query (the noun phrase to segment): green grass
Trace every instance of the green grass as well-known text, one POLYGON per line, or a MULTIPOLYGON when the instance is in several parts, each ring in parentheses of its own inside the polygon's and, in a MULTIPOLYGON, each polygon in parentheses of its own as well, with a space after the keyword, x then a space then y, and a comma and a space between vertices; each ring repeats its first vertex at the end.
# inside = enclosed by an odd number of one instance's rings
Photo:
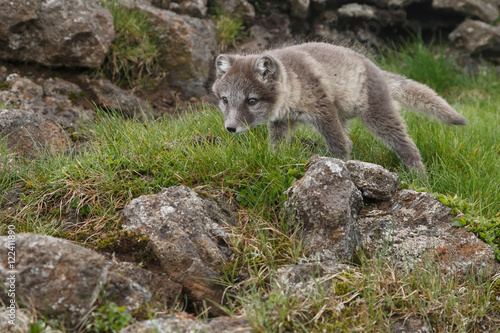
MULTIPOLYGON (((381 258, 362 259, 360 265, 333 278, 330 286, 317 286, 314 293, 305 297, 293 296, 275 281, 276 271, 281 266, 298 262, 304 257, 297 230, 290 226, 281 209, 285 200, 284 191, 305 173, 305 161, 314 153, 328 154, 323 141, 308 128, 299 128, 290 144, 274 152, 268 148, 268 135, 266 126, 258 127, 243 135, 233 135, 225 131, 221 112, 207 106, 194 105, 192 111, 177 118, 140 121, 99 112, 96 121, 86 129, 87 147, 75 155, 42 156, 31 160, 15 159, 2 140, 0 146, 0 192, 17 187, 23 191, 22 203, 15 211, 0 215, 4 234, 8 223, 16 222, 16 232, 26 231, 58 236, 94 246, 108 235, 120 229, 121 211, 130 200, 143 194, 157 193, 161 188, 181 184, 211 192, 221 192, 232 195, 241 205, 239 226, 233 228, 231 238, 235 253, 234 262, 224 267, 224 279, 235 296, 227 309, 230 314, 243 314, 261 331, 353 331, 375 332, 388 330, 395 320, 415 313, 440 331, 464 332, 477 330, 481 321, 488 317, 500 320, 500 303, 493 296, 500 296, 499 283, 478 276, 463 282, 446 279, 431 261, 412 274, 399 271, 381 258), (191 139, 197 136, 212 136, 219 139, 214 143, 191 139), (303 142, 312 139, 320 144, 311 148, 303 142)), ((403 113, 410 134, 420 149, 429 174, 428 181, 419 179, 405 170, 397 157, 373 137, 355 120, 352 125, 353 158, 380 164, 398 173, 401 179, 410 186, 444 194, 439 200, 468 211, 464 223, 495 247, 500 245, 499 193, 500 175, 498 168, 500 154, 498 78, 490 67, 475 77, 464 76, 455 63, 445 57, 439 47, 427 48, 418 42, 379 61, 383 67, 425 82, 437 89, 470 123, 465 127, 450 127, 408 112, 403 113), (470 209, 465 203, 469 199, 470 209)))
POLYGON ((217 10, 213 18, 217 31, 217 38, 220 50, 225 53, 230 46, 234 46, 237 40, 241 39, 241 35, 243 31, 243 21, 239 18, 234 17, 227 13, 223 13, 222 10, 217 10))
POLYGON ((110 11, 114 20, 114 24, 115 38, 110 46, 108 54, 99 71, 118 85, 132 87, 145 81, 148 77, 160 74, 160 56, 157 44, 157 37, 152 19, 145 13, 137 9, 131 9, 119 4, 116 0, 105 0, 104 4, 110 11))

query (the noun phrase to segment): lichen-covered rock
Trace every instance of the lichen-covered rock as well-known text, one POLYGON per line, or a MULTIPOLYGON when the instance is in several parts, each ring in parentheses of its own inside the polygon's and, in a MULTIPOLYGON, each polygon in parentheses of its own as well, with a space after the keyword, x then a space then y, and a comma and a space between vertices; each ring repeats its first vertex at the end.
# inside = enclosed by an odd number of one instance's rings
MULTIPOLYGON (((33 307, 42 314, 68 319, 74 324, 80 321, 83 316, 90 310, 107 278, 107 270, 104 257, 91 250, 64 240, 48 236, 32 234, 16 234, 15 243, 16 260, 15 269, 17 273, 12 273, 12 269, 8 264, 7 255, 9 240, 7 236, 0 237, 0 247, 2 251, 2 260, 0 264, 0 281, 9 291, 8 277, 15 274, 15 296, 23 303, 33 307)), ((6 290, 0 291, 0 297, 5 303, 9 300, 6 290)))
POLYGON ((472 233, 463 228, 454 227, 452 222, 455 217, 451 212, 451 208, 444 205, 427 193, 408 190, 401 190, 390 200, 377 206, 365 207, 360 216, 359 221, 363 231, 363 248, 370 256, 378 252, 383 256, 392 259, 398 267, 411 267, 426 260, 436 260, 444 272, 463 278, 470 270, 480 270, 490 274, 499 269, 494 253, 490 246, 479 239, 472 233))
POLYGON ((101 5, 101 1, 97 0, 55 0, 49 1, 39 0, 0 1, 0 58, 4 60, 35 62, 47 66, 83 67, 98 68, 104 60, 110 44, 114 37, 113 19, 109 11, 101 5))
POLYGON ((350 3, 344 5, 338 9, 338 14, 340 18, 345 18, 361 20, 372 20, 376 19, 376 8, 368 5, 363 5, 356 3, 350 3))
POLYGON ((405 7, 411 4, 415 3, 419 3, 427 1, 428 0, 370 0, 370 1, 378 6, 383 8, 390 7, 405 7))
POLYGON ((201 196, 191 189, 185 186, 176 186, 164 189, 156 195, 146 195, 132 200, 123 210, 124 221, 123 228, 136 231, 149 237, 152 245, 152 249, 158 258, 163 269, 172 280, 181 284, 189 300, 199 305, 209 299, 218 303, 222 302, 224 287, 216 282, 222 279, 218 272, 223 264, 228 262, 232 252, 228 244, 229 240, 226 231, 226 222, 229 218, 211 198, 201 196))
POLYGON ((455 12, 460 14, 466 17, 474 17, 489 23, 493 23, 497 19, 499 15, 499 11, 498 7, 486 1, 478 0, 433 0, 432 5, 434 9, 442 9, 455 12))
POLYGON ((178 283, 172 281, 165 275, 157 273, 138 267, 132 263, 126 262, 107 262, 109 274, 106 289, 106 299, 115 302, 117 305, 126 307, 128 312, 137 317, 146 315, 146 311, 148 307, 158 305, 168 307, 172 307, 176 301, 181 302, 182 286, 178 283))
POLYGON ((39 115, 29 111, 6 109, 0 111, 0 137, 6 137, 7 147, 22 155, 29 156, 37 156, 47 151, 60 152, 69 147, 69 140, 65 132, 60 125, 47 117, 39 115))
POLYGON ((449 36, 450 41, 455 49, 475 55, 481 55, 488 57, 495 58, 500 61, 500 26, 493 26, 480 21, 468 19, 458 26, 449 36))
POLYGON ((370 199, 383 200, 388 200, 394 195, 398 188, 398 174, 391 172, 379 165, 355 160, 346 161, 346 165, 350 173, 351 179, 359 190, 360 190, 363 196, 370 199))
POLYGON ((201 19, 179 14, 151 6, 146 0, 119 0, 126 6, 140 9, 154 19, 159 38, 158 45, 161 55, 161 65, 167 73, 167 79, 170 85, 188 97, 202 97, 208 94, 207 86, 211 67, 218 51, 215 23, 208 19, 201 19))
POLYGON ((346 261, 350 259, 355 251, 360 234, 357 219, 357 215, 363 204, 361 193, 356 187, 351 180, 349 172, 344 162, 339 159, 319 157, 314 156, 308 163, 309 168, 305 175, 287 190, 288 196, 286 203, 288 214, 294 217, 295 223, 302 223, 303 241, 308 256, 318 257, 323 260, 336 260, 346 261))

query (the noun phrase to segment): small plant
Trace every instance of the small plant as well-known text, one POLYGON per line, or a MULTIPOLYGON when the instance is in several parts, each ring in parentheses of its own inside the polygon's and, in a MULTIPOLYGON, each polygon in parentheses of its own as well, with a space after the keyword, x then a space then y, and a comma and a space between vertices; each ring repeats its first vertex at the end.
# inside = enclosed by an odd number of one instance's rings
POLYGON ((223 52, 227 51, 229 46, 234 46, 236 41, 241 38, 241 34, 243 30, 243 23, 241 19, 231 16, 227 13, 223 13, 219 10, 216 15, 214 19, 217 31, 217 37, 219 45, 220 50, 223 52))
POLYGON ((144 77, 150 76, 160 72, 159 67, 159 53, 157 45, 157 38, 155 33, 153 21, 143 12, 137 9, 132 9, 118 4, 116 0, 106 0, 105 5, 110 11, 114 19, 115 35, 115 39, 110 46, 108 55, 101 69, 103 74, 117 84, 122 86, 127 84, 131 87, 136 83, 144 80, 144 77))
POLYGON ((104 305, 97 310, 97 312, 93 313, 93 322, 87 325, 87 329, 89 332, 104 333, 110 333, 119 332, 121 329, 129 324, 132 318, 132 316, 125 311, 125 306, 120 307, 113 302, 104 305))

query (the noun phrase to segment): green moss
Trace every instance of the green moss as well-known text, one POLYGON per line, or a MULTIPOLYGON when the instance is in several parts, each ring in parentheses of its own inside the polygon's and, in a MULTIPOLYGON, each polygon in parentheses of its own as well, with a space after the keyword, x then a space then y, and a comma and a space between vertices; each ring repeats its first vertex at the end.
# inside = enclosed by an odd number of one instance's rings
POLYGON ((143 267, 147 266, 152 262, 157 259, 151 248, 150 238, 133 231, 125 229, 108 235, 105 237, 97 241, 96 250, 107 252, 114 252, 120 254, 127 254, 132 255, 133 259, 138 262, 141 262, 143 267))
POLYGON ((0 91, 5 91, 10 90, 11 86, 12 85, 8 82, 0 82, 0 91))

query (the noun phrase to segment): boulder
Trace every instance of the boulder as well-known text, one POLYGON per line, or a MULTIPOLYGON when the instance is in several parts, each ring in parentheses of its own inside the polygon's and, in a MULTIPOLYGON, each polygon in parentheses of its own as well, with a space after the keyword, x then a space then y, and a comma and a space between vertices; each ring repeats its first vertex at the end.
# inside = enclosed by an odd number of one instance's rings
POLYGON ((60 125, 46 116, 38 115, 33 112, 13 109, 0 110, 0 137, 6 138, 7 143, 7 147, 24 156, 38 156, 47 151, 57 152, 61 152, 70 146, 68 137, 60 125))
POLYGON ((426 260, 435 260, 445 273, 462 278, 472 271, 484 271, 488 274, 498 270, 499 266, 492 248, 466 229, 454 226, 452 222, 455 217, 451 212, 451 208, 444 205, 429 194, 424 192, 417 192, 410 190, 400 190, 389 201, 373 206, 367 206, 361 213, 359 219, 363 234, 362 247, 368 255, 375 255, 377 252, 384 257, 391 258, 397 267, 410 269, 426 260))
POLYGON ((449 38, 454 48, 460 51, 469 53, 473 55, 482 55, 486 57, 490 57, 499 61, 500 61, 500 26, 493 26, 480 21, 468 19, 458 26, 449 36, 449 38))
POLYGON ((221 283, 220 270, 223 264, 227 263, 232 253, 226 228, 226 223, 230 218, 212 199, 198 194, 187 186, 175 186, 164 189, 159 193, 154 195, 145 195, 132 200, 123 210, 123 227, 147 236, 151 242, 152 250, 158 258, 164 271, 172 280, 181 284, 189 300, 196 306, 201 306, 204 301, 211 300, 219 304, 223 301, 224 288, 221 283))
POLYGON ((154 19, 159 37, 159 47, 161 55, 161 65, 167 73, 167 79, 170 85, 182 93, 186 97, 202 97, 208 94, 208 85, 210 70, 218 50, 215 24, 211 20, 196 18, 184 15, 179 15, 171 11, 160 9, 152 6, 145 0, 119 0, 123 4, 132 8, 138 8, 154 19))
POLYGON ((377 18, 376 13, 377 9, 374 7, 368 5, 355 3, 350 3, 344 5, 338 9, 339 18, 343 18, 361 20, 374 20, 377 18))
POLYGON ((176 301, 181 303, 182 286, 168 278, 165 274, 153 272, 136 266, 135 264, 128 262, 107 262, 109 274, 106 290, 106 296, 107 300, 115 302, 117 305, 126 307, 128 312, 133 314, 136 317, 146 315, 145 310, 150 306, 173 307, 176 301))
POLYGON ((353 160, 351 160, 346 162, 347 169, 349 170, 351 179, 355 185, 362 193, 363 197, 378 200, 388 200, 395 194, 398 189, 398 174, 389 171, 379 165, 353 160))
POLYGON ((216 0, 216 2, 220 7, 224 13, 230 14, 232 17, 236 17, 242 19, 245 24, 251 24, 255 19, 256 13, 253 5, 246 0, 216 0))
POLYGON ((15 267, 11 267, 5 259, 0 262, 0 280, 6 289, 0 292, 0 299, 7 303, 10 299, 7 292, 10 287, 7 277, 15 276, 15 296, 19 301, 35 309, 42 314, 69 320, 73 324, 79 322, 91 309, 107 279, 108 272, 103 256, 91 250, 64 240, 49 236, 32 234, 15 234, 13 243, 11 236, 0 236, 0 244, 3 251, 3 257, 7 259, 7 251, 11 250, 8 246, 14 245, 16 256, 15 267))
POLYGON ((499 14, 499 10, 497 6, 486 1, 478 0, 432 0, 432 7, 435 9, 445 10, 457 13, 462 15, 466 17, 471 17, 478 18, 482 21, 492 23, 498 18, 499 14))
POLYGON ((383 8, 392 7, 405 7, 412 4, 417 3, 421 3, 426 1, 428 0, 368 0, 378 6, 383 8))
POLYGON ((51 1, 39 0, 0 1, 0 59, 11 61, 18 61, 35 62, 46 66, 61 67, 79 67, 98 68, 102 63, 106 55, 109 46, 114 37, 113 19, 109 11, 101 5, 101 1, 97 0, 55 0, 51 1))
POLYGON ((294 217, 294 223, 300 223, 303 231, 303 243, 306 249, 306 255, 310 257, 317 257, 321 260, 333 260, 348 261, 353 256, 360 238, 360 232, 357 220, 357 215, 363 205, 361 193, 352 182, 345 162, 338 159, 313 156, 308 162, 309 167, 305 175, 287 190, 288 197, 285 204, 289 215, 294 217))
POLYGON ((297 18, 304 19, 308 16, 309 12, 310 0, 288 0, 291 10, 291 14, 292 16, 297 18))

